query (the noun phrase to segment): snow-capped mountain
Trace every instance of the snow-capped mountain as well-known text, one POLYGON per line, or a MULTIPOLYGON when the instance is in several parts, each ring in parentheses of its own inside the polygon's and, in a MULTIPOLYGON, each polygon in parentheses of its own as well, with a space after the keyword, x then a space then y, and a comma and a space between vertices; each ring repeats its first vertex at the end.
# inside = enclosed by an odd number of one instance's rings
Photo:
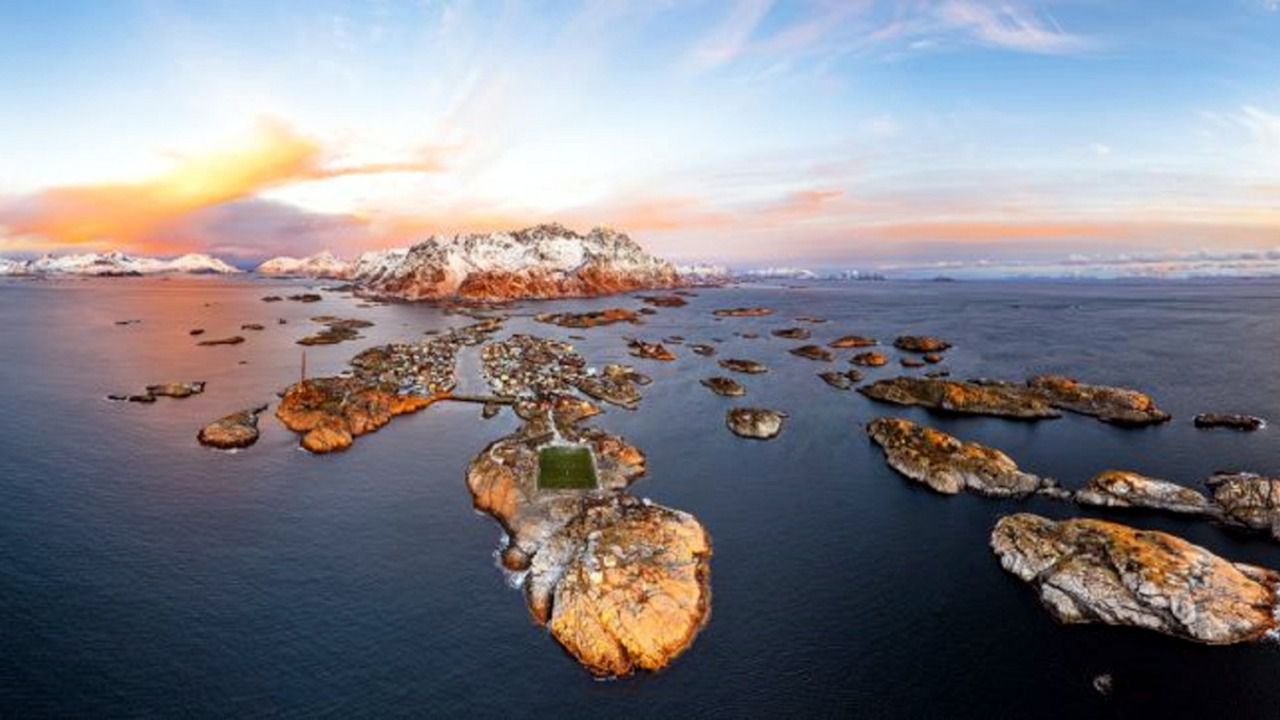
POLYGON ((259 274, 276 277, 292 277, 346 279, 351 275, 352 265, 326 250, 305 258, 298 258, 283 256, 270 259, 259 265, 254 271, 259 274))
POLYGON ((26 262, 22 261, 18 261, 0 257, 0 276, 17 275, 25 275, 26 262))
POLYGON ((674 287, 683 284, 674 265, 649 255, 625 234, 599 227, 584 236, 554 223, 512 232, 431 237, 409 249, 397 263, 394 253, 369 259, 369 275, 355 277, 364 295, 412 300, 451 298, 492 301, 528 298, 595 296, 648 288, 674 287))
POLYGON ((188 254, 172 259, 161 259, 129 255, 116 251, 102 253, 84 253, 58 256, 50 255, 27 261, 0 259, 0 274, 7 275, 39 276, 48 275, 117 276, 131 276, 173 273, 194 274, 224 274, 239 273, 238 269, 216 258, 203 254, 188 254))
POLYGON ((724 265, 704 264, 680 265, 677 270, 682 279, 689 283, 700 284, 723 284, 731 281, 732 272, 724 265))
POLYGON ((738 273, 739 277, 752 280, 795 280, 814 279, 818 277, 816 273, 806 268, 784 267, 769 267, 760 269, 745 270, 738 273))
POLYGON ((364 252, 352 263, 350 277, 358 282, 375 284, 381 281, 386 275, 394 273, 404 261, 409 251, 409 248, 394 248, 390 249, 364 252))

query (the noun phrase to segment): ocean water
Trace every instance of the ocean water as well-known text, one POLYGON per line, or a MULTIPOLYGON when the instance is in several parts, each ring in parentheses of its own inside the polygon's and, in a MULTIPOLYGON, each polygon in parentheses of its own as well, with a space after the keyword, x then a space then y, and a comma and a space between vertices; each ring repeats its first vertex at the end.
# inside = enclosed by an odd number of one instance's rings
MULTIPOLYGON (((0 283, 0 711, 2 717, 397 717, 797 716, 802 717, 1274 717, 1280 710, 1280 644, 1209 648, 1135 629, 1056 625, 1028 587, 1002 571, 986 543, 998 517, 1023 510, 1059 517, 1084 514, 1172 532, 1232 559, 1280 568, 1280 545, 1201 522, 1139 512, 1086 510, 1044 499, 1014 501, 936 495, 893 474, 862 430, 871 417, 896 413, 1005 450, 1025 468, 1075 488, 1101 468, 1126 468, 1196 486, 1216 468, 1280 472, 1275 427, 1252 434, 1194 429, 1190 416, 1215 409, 1280 418, 1280 283, 1269 281, 1102 283, 857 283, 702 290, 684 309, 661 309, 644 325, 591 329, 577 346, 590 362, 630 361, 655 378, 637 412, 612 409, 595 421, 645 450, 650 470, 633 492, 696 514, 714 539, 712 619, 689 651, 664 672, 611 682, 594 681, 538 627, 494 563, 500 528, 471 507, 463 472, 473 454, 517 425, 509 412, 481 421, 478 406, 444 402, 359 439, 349 453, 311 457, 268 413, 258 445, 235 454, 202 449, 193 436, 210 419, 270 399, 300 374, 300 337, 317 328, 306 319, 319 313, 372 319, 366 340, 307 350, 310 375, 338 372, 360 348, 470 321, 423 304, 360 308, 352 298, 330 293, 320 304, 262 303, 260 296, 300 291, 307 283, 177 278, 0 283), (830 319, 811 328, 819 343, 843 334, 932 333, 954 341, 946 363, 956 376, 1020 377, 1048 370, 1143 389, 1175 416, 1167 425, 1132 431, 1077 416, 1039 423, 933 416, 832 389, 815 376, 827 366, 787 354, 798 343, 767 336, 799 314, 830 319), (655 339, 676 333, 694 342, 720 338, 720 355, 759 359, 772 368, 765 376, 742 376, 750 403, 786 410, 791 416, 781 436, 767 443, 738 439, 725 429, 724 412, 736 401, 711 395, 697 380, 722 371, 682 347, 672 364, 629 359, 623 335, 655 339), (106 402, 103 396, 166 380, 207 380, 204 395, 146 405, 106 402), (774 317, 714 320, 713 308, 757 304, 777 309, 774 317), (199 348, 187 332, 248 337, 240 346, 199 348), (1097 695, 1090 682, 1100 672, 1115 677, 1112 696, 1097 695), (246 322, 263 322, 264 332, 238 330, 246 322)), ((521 305, 506 330, 562 337, 578 332, 531 323, 529 312, 640 304, 624 297, 521 305)), ((894 365, 866 373, 872 379, 899 373, 894 365)), ((463 371, 476 371, 474 351, 463 355, 463 371)))

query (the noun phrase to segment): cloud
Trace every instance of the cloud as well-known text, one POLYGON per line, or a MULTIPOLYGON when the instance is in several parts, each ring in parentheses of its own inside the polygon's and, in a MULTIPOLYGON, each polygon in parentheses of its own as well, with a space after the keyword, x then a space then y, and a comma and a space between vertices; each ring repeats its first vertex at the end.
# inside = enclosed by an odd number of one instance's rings
POLYGON ((769 222, 798 221, 822 215, 826 212, 832 202, 844 196, 844 191, 837 189, 809 189, 789 193, 780 200, 766 205, 757 213, 760 219, 769 222))
POLYGON ((1236 116, 1236 120, 1249 131, 1255 140, 1266 149, 1276 152, 1280 152, 1280 115, 1274 114, 1252 105, 1246 105, 1241 108, 1240 113, 1236 116))
POLYGON ((1025 8, 1013 3, 980 2, 973 0, 950 0, 937 6, 936 16, 945 26, 963 30, 980 43, 993 47, 1032 53, 1063 54, 1089 49, 1092 43, 1084 37, 1066 32, 1060 28, 1050 14, 1040 19, 1025 8))
POLYGON ((263 191, 294 183, 357 175, 408 172, 436 172, 444 166, 437 152, 424 153, 424 157, 402 162, 335 164, 332 152, 317 141, 298 133, 279 121, 263 121, 244 145, 196 156, 181 158, 169 171, 141 181, 55 187, 0 205, 0 222, 12 236, 34 235, 55 244, 118 243, 155 250, 175 247, 170 228, 195 212, 254 196, 263 191))
POLYGON ((697 72, 709 71, 738 57, 747 45, 752 34, 768 12, 772 4, 772 0, 738 0, 723 21, 704 37, 698 40, 688 54, 687 61, 690 67, 697 72))
POLYGON ((248 198, 200 209, 166 225, 162 231, 171 241, 222 257, 257 260, 280 255, 309 255, 320 249, 329 249, 342 255, 351 256, 364 249, 376 231, 368 219, 348 214, 329 214, 312 212, 283 203, 255 198, 248 198))

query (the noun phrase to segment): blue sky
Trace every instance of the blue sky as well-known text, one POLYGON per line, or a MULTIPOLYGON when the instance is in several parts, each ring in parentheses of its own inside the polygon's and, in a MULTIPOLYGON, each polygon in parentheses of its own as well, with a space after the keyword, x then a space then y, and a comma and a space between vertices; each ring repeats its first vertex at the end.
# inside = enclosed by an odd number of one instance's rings
POLYGON ((1003 1, 879 2, 277 2, 7 3, 0 7, 0 80, 10 112, 0 114, 0 253, 116 248, 158 253, 203 250, 238 258, 403 245, 434 232, 503 229, 554 219, 575 226, 614 225, 671 258, 736 264, 883 265, 1199 253, 1248 253, 1280 246, 1280 11, 1275 0, 1204 2, 1003 1))

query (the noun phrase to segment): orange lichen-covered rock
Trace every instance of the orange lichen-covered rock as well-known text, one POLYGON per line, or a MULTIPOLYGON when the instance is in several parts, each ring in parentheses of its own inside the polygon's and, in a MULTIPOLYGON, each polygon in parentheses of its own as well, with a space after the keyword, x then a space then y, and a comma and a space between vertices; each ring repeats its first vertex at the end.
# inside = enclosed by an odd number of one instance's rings
POLYGON ((231 414, 205 425, 197 434, 197 439, 202 445, 222 449, 236 449, 248 447, 254 444, 259 439, 258 415, 266 409, 266 404, 256 407, 231 414))
POLYGON ((833 354, 828 350, 820 346, 810 344, 797 347, 789 350, 791 354, 811 360, 829 362, 834 359, 833 354))
POLYGON ((397 415, 415 412, 446 396, 442 394, 429 396, 396 394, 376 385, 367 383, 355 377, 329 377, 304 380, 289 387, 276 410, 276 416, 290 430, 303 434, 302 446, 312 452, 323 453, 349 448, 354 438, 381 428, 397 415))
POLYGON ((1280 478, 1245 472, 1218 472, 1206 480, 1212 491, 1214 501, 1223 511, 1225 520, 1251 529, 1268 533, 1273 539, 1280 540, 1280 478))
POLYGON ((774 438, 780 433, 787 415, 783 412, 765 408, 740 408, 728 409, 726 416, 726 426, 736 435, 746 438, 765 440, 774 438))
POLYGON ((661 343, 652 343, 634 339, 629 342, 630 353, 636 357, 661 361, 675 361, 676 355, 661 343))
POLYGON ((1030 378, 1026 386, 1041 395, 1054 407, 1096 417, 1106 422, 1130 425, 1144 425, 1164 422, 1170 419, 1170 415, 1158 407, 1150 396, 1132 389, 1082 383, 1074 379, 1058 375, 1043 375, 1030 378))
POLYGON ((849 361, 853 364, 866 367, 880 367, 888 363, 888 357, 882 353, 874 351, 869 351, 854 355, 849 361))
POLYGON ((913 405, 950 412, 989 415, 1022 419, 1058 418, 1061 414, 1042 398, 1017 385, 964 382, 939 379, 902 376, 877 381, 859 388, 859 392, 874 400, 901 405, 913 405))
POLYGON ((1054 486, 1052 481, 1021 471, 1013 460, 1001 451, 977 443, 961 441, 946 433, 899 418, 881 417, 868 424, 867 433, 883 450, 888 464, 904 476, 922 483, 940 493, 955 494, 966 490, 992 496, 1022 496, 1054 486))
POLYGON ((1208 644, 1229 644, 1260 639, 1276 627, 1277 586, 1280 574, 1268 569, 1227 561, 1176 536, 1092 519, 1053 520, 1030 514, 1016 514, 999 519, 991 536, 991 545, 1004 569, 1038 589, 1042 604, 1062 623, 1102 623, 1144 628, 1208 644))
POLYGON ((860 388, 861 392, 872 399, 903 405, 916 405, 950 412, 991 415, 1011 418, 1032 419, 1058 417, 1060 409, 1092 416, 1104 421, 1118 424, 1139 425, 1166 422, 1170 416, 1158 408, 1149 396, 1131 389, 1087 384, 1063 376, 1043 375, 1034 377, 1023 383, 988 380, 956 381, 933 378, 900 377, 883 380, 860 388))
POLYGON ((509 542, 500 554, 504 567, 519 572, 530 614, 537 622, 546 624, 554 637, 593 674, 618 677, 639 670, 658 670, 687 648, 708 617, 710 597, 709 578, 710 542, 704 529, 692 516, 627 495, 624 488, 646 471, 644 453, 615 435, 577 424, 588 412, 572 403, 546 398, 517 404, 517 413, 527 422, 513 434, 493 443, 473 459, 466 476, 475 507, 493 516, 506 530, 509 542), (592 452, 598 481, 595 489, 566 490, 538 488, 539 448, 556 438, 588 447, 592 452))
POLYGON ((300 442, 301 446, 310 452, 320 454, 348 449, 352 444, 354 439, 351 432, 340 420, 336 418, 318 425, 305 433, 300 442))
POLYGON ((713 311, 713 315, 717 317, 760 317, 772 315, 774 311, 770 308, 762 307, 738 307, 734 308, 718 309, 713 311))
POLYGON ((1085 486, 1074 494, 1074 499, 1078 504, 1111 507, 1128 507, 1154 509, 1183 514, 1214 516, 1218 514, 1214 505, 1200 492, 1177 484, 1122 470, 1106 470, 1092 477, 1085 486))
POLYGON ((921 353, 933 353, 942 352, 950 348, 951 344, 943 339, 931 336, 914 336, 904 335, 896 338, 893 345, 900 350, 921 353))
POLYGON ((829 347, 838 349, 867 347, 876 345, 877 341, 873 338, 856 335, 846 335, 829 342, 829 347))
POLYGON ((630 498, 591 505, 564 529, 566 535, 585 538, 556 585, 549 626, 552 635, 594 675, 619 676, 638 670, 659 670, 688 647, 706 619, 710 601, 709 578, 710 541, 704 529, 691 515, 630 498))
POLYGON ((535 316, 536 321, 569 328, 583 329, 623 322, 636 324, 641 322, 640 315, 634 311, 622 308, 609 308, 603 310, 574 313, 545 313, 535 316))
POLYGON ((726 358, 718 361, 718 364, 722 367, 733 372, 748 374, 762 374, 768 371, 768 367, 762 363, 754 360, 737 358, 726 358))

